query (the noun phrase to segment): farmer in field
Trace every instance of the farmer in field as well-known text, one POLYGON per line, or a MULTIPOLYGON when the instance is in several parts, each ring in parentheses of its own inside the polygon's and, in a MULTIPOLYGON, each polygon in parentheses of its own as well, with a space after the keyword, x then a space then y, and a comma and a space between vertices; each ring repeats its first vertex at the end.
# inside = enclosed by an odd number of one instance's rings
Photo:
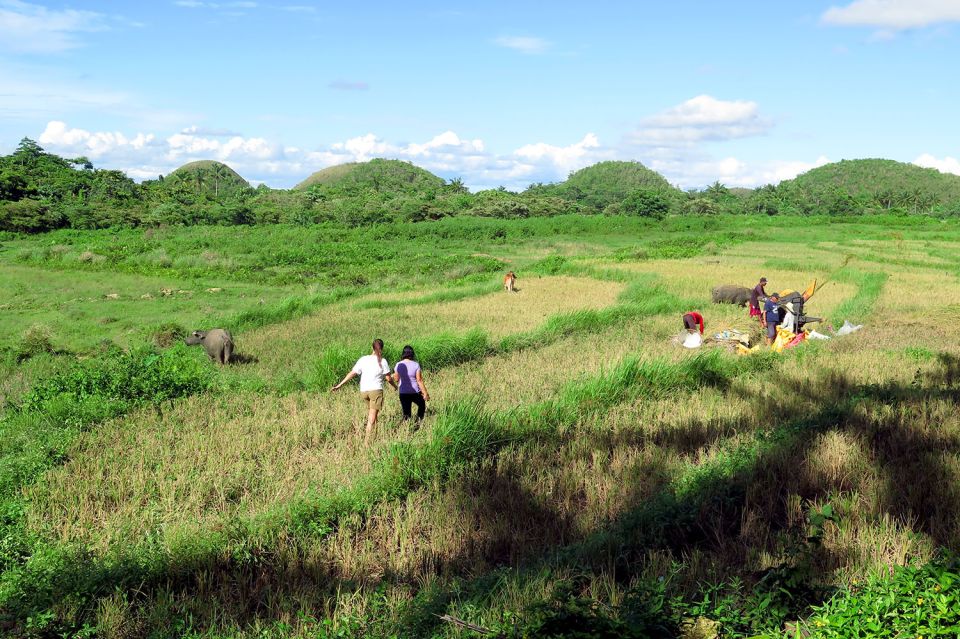
POLYGON ((681 316, 687 333, 692 335, 699 327, 699 334, 702 335, 704 331, 704 321, 702 315, 696 311, 692 311, 681 316))
POLYGON ((385 379, 396 389, 396 385, 391 377, 389 364, 382 354, 384 343, 380 338, 373 340, 372 346, 373 352, 369 355, 359 358, 352 370, 336 385, 331 388, 331 392, 338 390, 348 381, 356 376, 360 375, 360 392, 368 410, 365 437, 365 442, 369 441, 374 426, 383 407, 383 383, 385 379))
POLYGON ((760 300, 767 297, 767 294, 765 290, 765 285, 767 282, 767 278, 761 277, 758 284, 752 289, 750 296, 749 308, 750 318, 757 317, 763 325, 763 318, 760 307, 760 300))
POLYGON ((764 312, 761 318, 761 322, 766 330, 766 344, 771 346, 776 336, 776 328, 780 321, 779 294, 775 292, 771 293, 764 305, 764 312))
POLYGON ((411 419, 412 405, 417 405, 416 422, 422 421, 426 407, 425 401, 429 401, 429 394, 424 383, 421 369, 412 346, 407 345, 403 348, 401 359, 395 366, 393 377, 393 381, 399 384, 399 397, 401 405, 403 420, 411 419))

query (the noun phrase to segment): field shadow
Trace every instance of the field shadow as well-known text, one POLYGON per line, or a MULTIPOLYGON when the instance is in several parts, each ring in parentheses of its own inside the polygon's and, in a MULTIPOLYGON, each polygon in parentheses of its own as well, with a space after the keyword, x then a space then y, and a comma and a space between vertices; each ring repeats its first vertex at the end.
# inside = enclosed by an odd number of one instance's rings
MULTIPOLYGON (((62 595, 54 584, 88 580, 91 601, 125 590, 135 605, 147 605, 159 595, 185 604, 176 613, 189 613, 198 627, 245 627, 276 618, 283 606, 300 605, 300 612, 313 614, 338 593, 390 584, 418 592, 407 608, 403 624, 406 636, 432 636, 441 622, 436 618, 454 603, 482 606, 505 587, 545 574, 610 575, 625 588, 643 572, 645 559, 651 551, 665 551, 680 559, 695 553, 710 555, 714 574, 741 577, 749 586, 768 583, 781 565, 757 572, 746 568, 748 556, 761 552, 782 557, 785 544, 806 538, 806 522, 791 511, 791 497, 808 504, 827 502, 849 487, 840 480, 797 470, 809 468, 820 436, 839 433, 860 445, 880 479, 878 501, 884 513, 949 550, 960 551, 960 494, 947 479, 957 474, 949 459, 960 456, 960 435, 928 422, 937 404, 955 406, 960 398, 960 357, 941 352, 933 368, 919 369, 910 383, 862 383, 836 371, 824 371, 813 379, 781 378, 775 402, 711 370, 699 372, 701 383, 751 400, 756 420, 692 417, 666 432, 590 432, 588 449, 612 450, 649 443, 684 456, 718 443, 737 432, 754 439, 755 455, 740 457, 732 450, 729 461, 696 473, 680 489, 662 485, 652 497, 650 487, 635 480, 625 487, 622 515, 595 530, 580 530, 573 515, 529 488, 528 479, 489 460, 453 475, 443 489, 452 496, 459 520, 470 523, 455 551, 426 558, 434 586, 424 587, 423 568, 389 569, 369 581, 350 577, 328 556, 291 544, 282 559, 268 550, 252 550, 248 556, 215 556, 196 562, 173 562, 146 580, 132 558, 130 566, 98 564, 93 558, 68 563, 46 583, 53 589, 25 594, 49 607, 62 595)), ((851 560, 846 551, 816 547, 806 554, 812 580, 829 580, 829 570, 851 560)), ((37 609, 33 605, 0 611, 8 623, 24 623, 37 609)), ((584 432, 571 429, 542 452, 544 465, 566 437, 584 437, 584 432)), ((670 475, 667 469, 650 468, 646 474, 670 475)))
MULTIPOLYGON (((818 437, 833 432, 844 434, 863 447, 879 477, 881 513, 929 537, 938 547, 960 551, 960 494, 947 479, 957 475, 948 458, 960 456, 960 434, 939 432, 935 424, 921 424, 933 401, 955 405, 960 398, 960 358, 941 352, 936 369, 918 372, 911 383, 868 384, 835 372, 824 373, 816 382, 784 379, 777 403, 756 396, 760 417, 774 427, 775 439, 767 440, 754 460, 714 474, 707 473, 685 493, 662 492, 653 500, 643 499, 643 491, 634 489, 633 505, 617 521, 564 548, 545 548, 545 555, 525 565, 512 565, 508 577, 501 572, 458 584, 455 590, 427 592, 410 606, 408 621, 425 637, 438 629, 437 614, 442 614, 450 603, 480 607, 509 582, 547 573, 589 575, 610 574, 625 587, 642 573, 645 557, 652 551, 666 551, 677 558, 706 553, 714 564, 711 572, 724 578, 741 577, 748 586, 780 588, 783 575, 802 568, 807 581, 801 584, 807 598, 794 601, 799 610, 829 594, 830 571, 851 561, 850 550, 805 543, 809 531, 806 519, 789 512, 791 494, 808 504, 825 503, 848 488, 841 479, 821 476, 798 478, 798 470, 810 464, 818 437), (765 570, 744 572, 747 557, 761 551, 783 557, 786 543, 801 549, 801 554, 765 570)), ((743 428, 743 421, 694 418, 670 432, 648 436, 635 432, 596 436, 596 445, 615 447, 651 441, 681 453, 693 452, 743 428)))

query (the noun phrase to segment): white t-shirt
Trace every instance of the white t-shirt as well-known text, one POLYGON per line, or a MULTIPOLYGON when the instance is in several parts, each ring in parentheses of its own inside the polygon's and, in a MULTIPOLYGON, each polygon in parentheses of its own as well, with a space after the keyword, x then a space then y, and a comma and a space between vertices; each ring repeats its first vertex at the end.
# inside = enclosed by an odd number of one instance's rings
POLYGON ((359 390, 362 392, 367 391, 382 390, 385 376, 390 373, 390 368, 386 359, 382 358, 378 365, 375 355, 371 354, 362 357, 357 361, 352 371, 360 376, 360 386, 359 390))

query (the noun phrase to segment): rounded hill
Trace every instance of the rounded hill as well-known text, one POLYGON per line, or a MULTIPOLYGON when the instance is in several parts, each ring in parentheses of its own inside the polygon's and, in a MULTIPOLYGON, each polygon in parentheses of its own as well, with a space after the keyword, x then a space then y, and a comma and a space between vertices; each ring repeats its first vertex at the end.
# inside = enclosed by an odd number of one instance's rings
POLYGON ((679 194, 679 190, 674 187, 660 174, 635 161, 604 161, 571 173, 565 182, 538 188, 548 194, 555 195, 601 209, 613 203, 622 201, 629 195, 638 191, 653 191, 666 195, 679 194))
POLYGON ((169 174, 165 181, 170 184, 177 185, 182 185, 196 192, 202 192, 217 195, 237 190, 250 188, 249 183, 228 165, 217 161, 209 160, 200 160, 184 164, 169 174))
POLYGON ((339 187, 348 190, 356 190, 369 189, 377 191, 419 191, 424 189, 440 187, 444 184, 444 180, 430 172, 409 162, 385 159, 374 159, 369 161, 349 163, 333 166, 317 171, 295 186, 294 189, 306 189, 314 186, 339 187))
POLYGON ((840 161, 815 168, 792 179, 780 183, 778 188, 803 194, 808 198, 820 199, 821 196, 842 194, 856 199, 873 202, 884 208, 903 208, 924 207, 940 203, 960 202, 960 176, 943 173, 935 169, 886 159, 858 159, 840 161))

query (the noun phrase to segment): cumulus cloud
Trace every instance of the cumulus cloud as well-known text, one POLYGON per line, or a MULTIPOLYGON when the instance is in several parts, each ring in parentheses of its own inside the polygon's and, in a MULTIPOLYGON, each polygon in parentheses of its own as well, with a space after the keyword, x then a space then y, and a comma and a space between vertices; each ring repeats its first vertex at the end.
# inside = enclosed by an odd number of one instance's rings
POLYGON ((569 172, 613 156, 592 133, 567 146, 542 143, 528 144, 506 154, 490 153, 482 139, 462 137, 453 131, 445 131, 422 142, 393 143, 370 133, 309 150, 280 144, 260 137, 246 137, 223 130, 192 126, 167 136, 150 133, 95 132, 68 126, 64 121, 49 121, 38 141, 50 151, 68 156, 86 155, 101 165, 124 170, 133 177, 141 179, 168 173, 189 160, 214 159, 228 164, 252 182, 266 182, 274 186, 292 186, 314 171, 337 164, 366 161, 381 157, 409 161, 447 178, 460 177, 473 189, 490 188, 502 185, 512 189, 521 189, 536 181, 550 182, 565 178, 569 172))
POLYGON ((665 175, 670 182, 684 189, 702 188, 717 181, 729 187, 753 188, 767 184, 775 184, 795 177, 800 174, 830 162, 827 157, 821 156, 812 161, 796 161, 774 160, 756 164, 730 156, 720 159, 705 157, 691 158, 669 157, 657 157, 648 161, 647 166, 665 175))
POLYGON ((596 162, 608 155, 609 151, 603 150, 596 135, 589 133, 578 142, 562 147, 548 144, 543 142, 525 145, 515 151, 514 155, 531 166, 550 166, 565 174, 596 162))
POLYGON ((960 175, 960 159, 949 156, 942 158, 938 158, 930 154, 923 154, 913 161, 915 165, 926 168, 933 168, 938 170, 943 173, 948 173, 960 175))
POLYGON ((105 16, 96 12, 68 9, 49 9, 43 6, 16 0, 0 0, 0 49, 4 49, 17 53, 38 53, 43 54, 63 52, 81 46, 81 42, 77 36, 79 33, 101 31, 107 28, 105 16))
MULTIPOLYGON (((189 160, 212 159, 227 163, 254 184, 264 182, 274 187, 290 187, 317 170, 337 164, 367 161, 376 157, 409 161, 446 178, 460 177, 473 190, 502 186, 519 191, 534 182, 554 182, 564 179, 571 172, 605 159, 638 160, 683 188, 701 187, 718 180, 729 186, 754 186, 782 181, 828 161, 825 157, 810 161, 772 161, 761 165, 748 163, 733 157, 713 158, 696 149, 685 147, 605 146, 593 132, 566 145, 543 142, 528 143, 506 153, 491 152, 482 139, 462 137, 453 131, 444 131, 424 141, 396 143, 369 133, 308 150, 259 137, 247 137, 222 129, 191 126, 173 134, 101 132, 69 127, 64 121, 50 121, 38 140, 47 150, 67 156, 84 155, 109 168, 120 168, 138 180, 168 173, 189 160)), ((706 112, 671 110, 650 118, 661 125, 694 123, 725 126, 749 117, 751 109, 706 112)))
POLYGON ((550 42, 542 38, 530 36, 502 36, 495 39, 494 43, 499 46, 515 50, 525 54, 535 55, 545 53, 551 46, 550 42))
POLYGON ((845 6, 831 7, 820 16, 823 23, 834 25, 875 27, 882 29, 881 33, 916 28, 921 28, 941 23, 960 21, 960 4, 954 0, 857 0, 845 6))
POLYGON ((760 135, 768 131, 773 124, 759 114, 758 106, 755 102, 742 100, 726 101, 707 95, 699 95, 642 121, 639 129, 627 135, 628 142, 638 146, 665 147, 692 146, 703 141, 719 141, 760 135))

